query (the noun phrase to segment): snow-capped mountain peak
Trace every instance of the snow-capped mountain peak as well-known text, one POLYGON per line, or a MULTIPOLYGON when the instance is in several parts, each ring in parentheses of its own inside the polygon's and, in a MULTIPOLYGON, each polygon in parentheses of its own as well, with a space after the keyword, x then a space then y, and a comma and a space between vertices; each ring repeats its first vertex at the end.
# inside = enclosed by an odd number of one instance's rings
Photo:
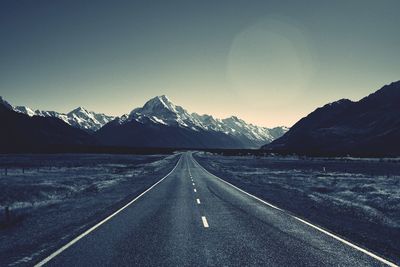
MULTIPOLYGON (((167 96, 163 95, 152 98, 141 107, 132 110, 130 114, 122 116, 118 120, 120 124, 128 123, 131 121, 135 121, 143 124, 152 123, 162 126, 179 127, 198 132, 202 131, 207 132, 221 133, 238 138, 249 140, 255 144, 254 146, 261 145, 275 139, 277 134, 275 130, 257 126, 247 123, 243 120, 235 116, 224 119, 219 119, 207 114, 201 115, 194 113, 189 113, 183 108, 174 104, 167 96)), ((286 130, 282 130, 282 132, 286 132, 286 130)))
MULTIPOLYGON (((202 136, 207 140, 213 140, 215 146, 221 139, 234 141, 239 146, 256 148, 277 138, 284 134, 288 130, 286 127, 266 128, 247 123, 243 120, 235 116, 221 119, 206 114, 202 115, 195 113, 190 113, 182 107, 174 104, 167 96, 161 95, 148 100, 143 106, 132 110, 130 113, 123 115, 115 120, 116 123, 109 125, 112 127, 133 122, 132 127, 138 122, 143 125, 148 125, 160 127, 159 129, 165 129, 165 127, 170 127, 168 131, 184 132, 185 138, 189 136, 194 135, 201 140, 202 136)), ((39 110, 33 111, 31 108, 22 106, 14 107, 10 105, 0 97, 0 103, 9 108, 17 112, 26 114, 30 116, 57 117, 68 124, 77 128, 92 132, 96 131, 116 118, 100 113, 91 112, 82 107, 78 107, 67 113, 61 113, 54 111, 45 111, 39 110)), ((154 127, 149 127, 152 129, 158 129, 154 127)))
POLYGON ((176 113, 177 111, 176 106, 169 100, 167 96, 163 95, 162 96, 158 96, 151 99, 145 103, 143 107, 139 108, 133 110, 133 112, 139 112, 146 115, 155 114, 164 114, 169 111, 169 112, 176 113))
POLYGON ((245 124, 247 123, 243 120, 235 116, 230 116, 232 117, 229 117, 225 119, 223 119, 224 121, 228 123, 232 123, 238 125, 245 124))
POLYGON ((82 107, 78 107, 74 109, 67 114, 80 114, 78 113, 84 114, 88 114, 89 112, 89 111, 82 107))
POLYGON ((146 103, 147 104, 151 106, 151 105, 156 104, 160 104, 166 108, 172 110, 176 107, 175 106, 166 95, 162 95, 153 98, 146 103))
POLYGON ((17 106, 13 108, 15 109, 14 110, 19 112, 22 113, 29 115, 27 116, 32 116, 36 115, 35 111, 34 111, 28 107, 22 106, 17 106))
POLYGON ((34 111, 28 107, 22 106, 17 106, 13 109, 19 111, 21 113, 27 114, 28 116, 32 116, 36 115, 35 111, 34 111))
POLYGON ((187 111, 181 107, 176 105, 171 102, 167 96, 163 95, 162 96, 158 96, 151 99, 144 104, 143 107, 134 109, 129 115, 129 120, 134 120, 143 123, 149 120, 157 124, 162 124, 171 126, 188 127, 197 130, 196 123, 187 111))
POLYGON ((34 111, 30 108, 25 106, 17 106, 11 108, 15 111, 30 116, 55 117, 60 119, 74 127, 82 129, 88 131, 95 131, 99 129, 104 125, 114 119, 114 117, 99 113, 89 111, 82 107, 79 107, 73 110, 66 114, 53 111, 44 111, 38 110, 34 111))

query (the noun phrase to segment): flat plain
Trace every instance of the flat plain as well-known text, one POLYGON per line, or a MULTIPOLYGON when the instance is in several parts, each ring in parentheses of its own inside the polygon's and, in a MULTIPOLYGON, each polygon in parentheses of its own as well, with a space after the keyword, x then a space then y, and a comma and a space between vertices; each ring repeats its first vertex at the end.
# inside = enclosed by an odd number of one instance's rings
POLYGON ((177 155, 119 155, 97 154, 64 154, 44 155, 27 154, 23 155, 0 155, 0 266, 30 266, 35 260, 44 256, 116 209, 143 191, 172 169, 178 159, 177 155), (9 210, 8 216, 5 211, 7 206, 9 210))
POLYGON ((196 153, 195 158, 212 173, 248 192, 258 197, 337 234, 347 239, 395 261, 400 263, 400 159, 325 158, 283 157, 225 156, 208 153, 196 153))

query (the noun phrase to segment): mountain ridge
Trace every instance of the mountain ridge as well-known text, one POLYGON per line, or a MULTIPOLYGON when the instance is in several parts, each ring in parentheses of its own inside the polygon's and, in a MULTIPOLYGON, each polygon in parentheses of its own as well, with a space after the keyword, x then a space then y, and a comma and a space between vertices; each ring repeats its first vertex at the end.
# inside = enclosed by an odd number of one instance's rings
POLYGON ((285 127, 266 128, 247 123, 243 120, 235 116, 221 119, 205 114, 190 113, 182 107, 174 104, 167 96, 161 95, 150 99, 141 107, 135 108, 130 112, 119 117, 108 116, 102 113, 97 113, 89 111, 82 107, 78 107, 67 113, 61 113, 54 111, 34 110, 25 106, 18 106, 14 107, 1 98, 6 104, 9 109, 32 118, 40 117, 49 118, 57 118, 73 127, 90 133, 104 145, 137 147, 183 147, 206 148, 258 148, 262 145, 277 138, 289 129, 285 127))
POLYGON ((280 138, 262 147, 264 149, 277 152, 284 152, 308 154, 344 154, 375 155, 400 155, 400 80, 384 86, 380 89, 356 102, 350 100, 344 99, 324 105, 300 120, 285 134, 280 138))
POLYGON ((24 106, 17 106, 12 109, 17 112, 25 114, 29 116, 55 117, 60 119, 72 126, 89 132, 95 132, 107 123, 116 118, 113 116, 109 116, 102 113, 97 113, 86 109, 82 107, 78 107, 67 113, 62 113, 54 111, 33 110, 28 107, 24 106))
MULTIPOLYGON (((234 116, 223 119, 219 119, 207 114, 201 115, 194 113, 190 113, 182 107, 174 104, 167 96, 161 95, 150 99, 141 107, 135 108, 129 113, 116 118, 119 126, 134 121, 143 124, 153 124, 156 126, 177 127, 189 131, 197 132, 197 136, 208 132, 207 135, 222 136, 232 139, 235 148, 241 147, 246 148, 259 148, 261 145, 271 141, 280 136, 287 131, 287 127, 276 127, 272 129, 261 127, 246 123, 245 121, 234 116)), ((111 138, 111 134, 106 134, 111 138)))
POLYGON ((3 152, 28 151, 40 151, 47 146, 57 146, 96 145, 97 143, 93 137, 86 132, 77 128, 71 126, 60 119, 52 117, 35 116, 31 116, 15 111, 13 107, 6 101, 0 97, 0 123, 5 126, 0 133, 0 151, 3 152))

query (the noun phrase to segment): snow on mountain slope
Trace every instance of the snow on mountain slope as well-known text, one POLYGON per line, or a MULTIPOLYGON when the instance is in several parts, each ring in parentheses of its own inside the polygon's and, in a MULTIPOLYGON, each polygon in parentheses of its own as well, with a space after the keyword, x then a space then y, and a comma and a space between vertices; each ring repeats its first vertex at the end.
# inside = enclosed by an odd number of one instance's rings
POLYGON ((288 129, 285 127, 278 127, 271 129, 265 127, 261 127, 246 123, 246 122, 234 116, 224 119, 215 118, 210 115, 200 115, 196 113, 189 114, 183 107, 174 104, 164 95, 150 99, 143 107, 134 109, 131 113, 122 116, 117 120, 121 124, 128 123, 133 120, 144 124, 149 123, 159 124, 190 129, 194 131, 211 131, 223 133, 243 140, 246 143, 253 142, 255 146, 264 142, 270 142, 284 134, 288 129))
POLYGON ((143 107, 137 108, 133 110, 129 113, 117 118, 89 111, 81 107, 79 107, 66 114, 53 111, 49 111, 33 110, 24 106, 10 107, 15 111, 32 116, 55 117, 60 119, 72 126, 88 131, 97 131, 105 125, 112 121, 120 125, 132 122, 137 122, 143 125, 155 125, 171 127, 176 127, 198 133, 196 136, 211 136, 216 134, 220 137, 226 135, 229 137, 228 139, 248 148, 256 148, 266 143, 268 143, 283 135, 288 129, 285 127, 278 127, 271 129, 250 124, 234 116, 228 118, 222 119, 215 118, 210 115, 200 115, 196 113, 190 113, 180 106, 174 104, 164 95, 153 98, 146 102, 143 107))
POLYGON ((85 109, 81 107, 79 107, 66 114, 53 111, 44 111, 38 110, 34 111, 28 107, 22 106, 13 107, 14 111, 26 114, 30 116, 57 117, 72 126, 88 131, 96 131, 104 125, 114 119, 114 117, 105 115, 106 114, 92 112, 85 109))
POLYGON ((0 95, 0 105, 6 108, 6 109, 13 110, 12 104, 11 106, 5 99, 3 99, 0 95))
POLYGON ((71 125, 74 126, 89 130, 95 131, 99 129, 105 124, 114 119, 114 117, 99 113, 95 113, 87 110, 81 107, 79 107, 66 114, 69 119, 71 125))
POLYGON ((16 111, 20 113, 23 113, 31 117, 35 115, 36 115, 35 111, 34 111, 28 107, 22 106, 16 106, 15 108, 14 106, 14 111, 16 111))
POLYGON ((129 115, 129 120, 135 120, 141 123, 145 117, 146 118, 155 123, 159 123, 171 126, 178 126, 198 130, 202 129, 202 125, 196 120, 185 110, 182 107, 174 105, 165 95, 150 99, 143 107, 134 109, 129 115))

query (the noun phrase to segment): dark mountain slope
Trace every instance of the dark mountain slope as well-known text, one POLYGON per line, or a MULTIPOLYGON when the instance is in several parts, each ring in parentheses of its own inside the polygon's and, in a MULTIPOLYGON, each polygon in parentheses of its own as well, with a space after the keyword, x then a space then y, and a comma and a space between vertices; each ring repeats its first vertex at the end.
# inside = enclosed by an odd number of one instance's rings
POLYGON ((0 151, 18 151, 34 149, 39 149, 46 146, 57 145, 65 146, 74 145, 91 145, 96 144, 93 137, 85 132, 69 125, 57 118, 36 116, 30 117, 27 115, 13 111, 11 107, 7 102, 0 98, 0 123, 2 126, 0 133, 0 151))
POLYGON ((159 124, 137 122, 133 120, 126 123, 120 124, 115 120, 102 128, 96 132, 96 137, 104 144, 111 146, 149 147, 175 147, 198 148, 240 148, 246 146, 237 140, 219 132, 205 131, 195 131, 177 126, 170 126, 159 124))
POLYGON ((270 129, 249 124, 242 120, 234 116, 224 119, 216 119, 209 115, 201 115, 194 113, 189 113, 183 108, 174 104, 165 96, 158 96, 147 101, 143 107, 137 108, 107 124, 94 134, 103 144, 111 146, 146 147, 213 148, 257 148, 266 143, 280 136, 287 131, 286 127, 278 127, 270 129))
POLYGON ((309 154, 342 154, 365 155, 400 155, 400 81, 385 86, 376 92, 364 98, 357 102, 353 102, 349 100, 340 100, 317 109, 306 117, 297 122, 285 135, 262 148, 272 151, 281 152, 309 154))

